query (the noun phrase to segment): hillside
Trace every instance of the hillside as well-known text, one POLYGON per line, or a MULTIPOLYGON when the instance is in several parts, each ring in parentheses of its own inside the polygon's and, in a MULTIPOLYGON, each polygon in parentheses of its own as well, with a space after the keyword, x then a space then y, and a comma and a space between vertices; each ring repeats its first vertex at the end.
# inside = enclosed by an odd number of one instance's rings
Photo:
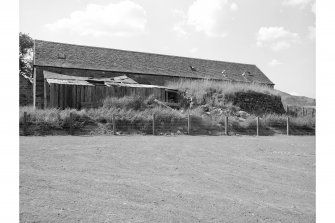
POLYGON ((315 99, 303 96, 294 96, 284 92, 277 90, 276 90, 281 97, 282 102, 285 108, 287 106, 285 105, 294 106, 303 107, 312 106, 316 106, 316 101, 315 99))

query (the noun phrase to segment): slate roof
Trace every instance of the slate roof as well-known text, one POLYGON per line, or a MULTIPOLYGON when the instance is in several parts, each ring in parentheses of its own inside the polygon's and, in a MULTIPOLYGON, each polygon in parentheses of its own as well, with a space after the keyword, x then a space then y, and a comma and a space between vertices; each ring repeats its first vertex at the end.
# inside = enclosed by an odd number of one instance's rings
POLYGON ((198 78, 202 78, 220 80, 267 84, 274 85, 256 65, 218 61, 184 57, 147 53, 121 50, 61 43, 38 40, 35 40, 34 51, 34 66, 43 66, 84 69, 110 71, 141 74, 162 75, 181 77, 198 78))

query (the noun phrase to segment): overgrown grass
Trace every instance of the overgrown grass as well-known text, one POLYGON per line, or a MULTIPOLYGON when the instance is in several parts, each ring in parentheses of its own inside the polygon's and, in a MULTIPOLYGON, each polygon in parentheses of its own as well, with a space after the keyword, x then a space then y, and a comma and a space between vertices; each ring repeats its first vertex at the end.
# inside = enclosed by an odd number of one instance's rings
MULTIPOLYGON (((103 107, 95 109, 87 109, 82 110, 68 109, 63 110, 53 109, 40 110, 29 107, 20 107, 20 127, 22 135, 23 111, 27 111, 28 135, 40 135, 57 134, 61 131, 61 134, 68 134, 70 119, 70 113, 72 113, 73 121, 73 128, 77 134, 92 134, 96 135, 103 134, 112 134, 112 117, 114 116, 116 121, 117 131, 123 133, 152 134, 152 119, 154 113, 155 115, 156 133, 174 133, 178 132, 187 133, 187 114, 191 113, 191 129, 194 134, 211 134, 215 132, 224 132, 225 124, 225 115, 203 116, 199 109, 192 109, 183 113, 164 108, 156 107, 139 110, 120 108, 107 108, 103 107)), ((234 133, 245 134, 255 134, 256 128, 256 117, 252 116, 242 119, 235 116, 229 116, 229 131, 234 133)), ((290 117, 290 124, 293 134, 315 134, 315 118, 307 116, 305 117, 290 117)), ((270 114, 261 118, 260 122, 262 130, 276 129, 280 132, 285 133, 286 125, 286 116, 282 115, 274 115, 270 114)))
MULTIPOLYGON (((309 115, 310 116, 294 117, 290 117, 289 121, 291 126, 294 127, 304 129, 315 129, 315 117, 313 117, 309 115)), ((262 120, 265 126, 274 127, 286 127, 287 117, 286 115, 280 115, 272 114, 268 114, 262 118, 262 120)))
POLYGON ((147 108, 151 108, 153 107, 154 99, 155 99, 153 95, 152 95, 147 98, 143 98, 139 96, 126 96, 121 98, 113 97, 106 98, 103 102, 103 108, 108 108, 106 109, 113 108, 127 109, 140 110, 144 110, 147 108))
POLYGON ((112 118, 115 117, 116 125, 118 131, 129 132, 133 130, 138 132, 149 133, 152 129, 152 118, 154 113, 157 124, 157 127, 164 125, 170 129, 177 128, 181 126, 185 127, 187 123, 187 116, 177 111, 158 106, 150 105, 149 99, 145 100, 137 98, 128 98, 115 99, 115 98, 106 100, 103 107, 95 109, 82 109, 84 110, 68 109, 63 110, 57 109, 35 109, 32 107, 20 107, 20 117, 19 119, 20 127, 23 127, 23 113, 27 111, 28 134, 40 135, 51 134, 56 130, 65 131, 69 131, 70 121, 70 113, 72 113, 73 122, 72 123, 75 130, 83 130, 85 127, 90 126, 90 132, 93 134, 98 133, 94 131, 106 133, 112 131, 112 118), (102 126, 107 129, 103 131, 101 130, 102 126), (134 100, 138 104, 131 104, 134 100))
POLYGON ((177 82, 169 82, 167 87, 175 88, 185 92, 189 95, 195 98, 197 104, 202 104, 209 103, 214 104, 219 106, 223 106, 223 100, 226 95, 231 95, 237 92, 248 92, 250 91, 262 93, 270 95, 274 95, 278 96, 280 94, 271 88, 255 84, 233 83, 212 81, 208 80, 181 80, 177 82))

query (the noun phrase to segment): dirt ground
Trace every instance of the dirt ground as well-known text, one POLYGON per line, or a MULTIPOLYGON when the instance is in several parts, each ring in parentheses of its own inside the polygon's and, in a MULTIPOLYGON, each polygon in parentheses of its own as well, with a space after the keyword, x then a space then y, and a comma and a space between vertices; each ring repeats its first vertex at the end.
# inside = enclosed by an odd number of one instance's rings
POLYGON ((20 222, 315 222, 315 136, 275 136, 261 137, 239 136, 228 137, 223 136, 54 136, 45 137, 20 137, 20 222))

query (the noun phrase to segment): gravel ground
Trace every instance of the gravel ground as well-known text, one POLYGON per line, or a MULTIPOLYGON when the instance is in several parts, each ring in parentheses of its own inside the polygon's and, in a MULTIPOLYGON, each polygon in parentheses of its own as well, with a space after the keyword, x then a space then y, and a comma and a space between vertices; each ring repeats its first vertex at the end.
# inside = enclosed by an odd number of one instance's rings
POLYGON ((20 137, 20 222, 291 222, 315 222, 315 136, 278 136, 264 137, 234 136, 230 137, 220 136, 67 136, 48 136, 46 137, 20 137))

